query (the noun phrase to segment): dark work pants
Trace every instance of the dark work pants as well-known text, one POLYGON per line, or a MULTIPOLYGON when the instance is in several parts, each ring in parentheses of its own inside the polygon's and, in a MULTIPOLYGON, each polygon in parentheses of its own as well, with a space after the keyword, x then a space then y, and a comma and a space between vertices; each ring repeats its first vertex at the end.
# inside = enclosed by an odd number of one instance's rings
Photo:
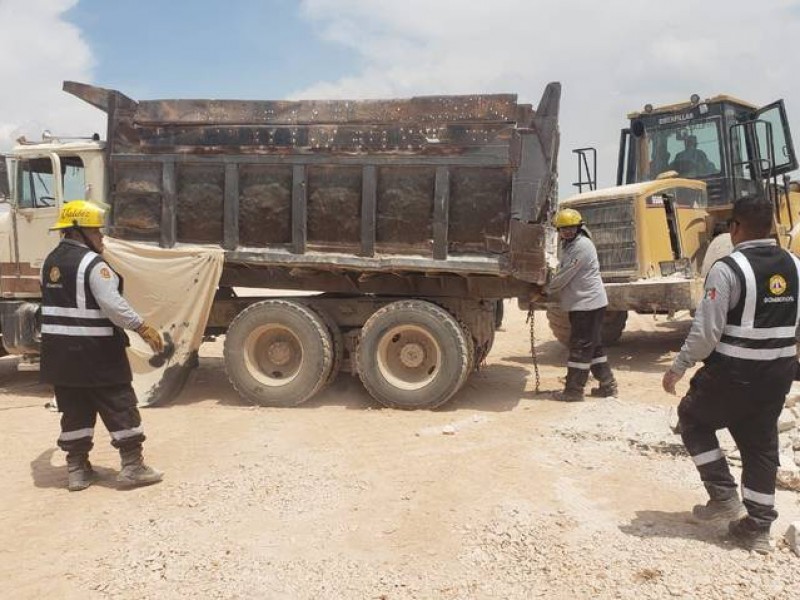
POLYGON ((590 372, 601 384, 608 384, 614 381, 613 377, 602 342, 602 326, 606 307, 588 311, 569 311, 569 317, 571 328, 569 347, 568 368, 566 390, 582 393, 590 372))
POLYGON ((736 496, 736 484, 716 436, 716 430, 727 428, 736 443, 742 458, 742 498, 749 515, 762 528, 768 529, 777 516, 775 508, 775 484, 779 458, 779 447, 777 421, 785 399, 786 388, 769 381, 755 381, 751 383, 732 381, 732 376, 719 366, 703 366, 690 381, 690 389, 679 404, 678 411, 683 442, 694 463, 711 498, 721 500, 736 496))
POLYGON ((141 451, 142 443, 145 439, 134 391, 130 383, 112 386, 96 387, 75 387, 55 386, 55 394, 59 410, 62 412, 61 421, 61 433, 58 439, 58 446, 67 453, 67 459, 85 457, 92 448, 95 423, 98 413, 111 436, 111 444, 122 453, 133 453, 141 451))

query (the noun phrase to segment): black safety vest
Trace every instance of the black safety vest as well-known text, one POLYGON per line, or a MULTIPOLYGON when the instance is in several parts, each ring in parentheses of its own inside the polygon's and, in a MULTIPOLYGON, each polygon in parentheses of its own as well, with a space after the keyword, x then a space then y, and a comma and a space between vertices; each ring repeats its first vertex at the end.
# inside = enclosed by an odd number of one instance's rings
POLYGON ((791 384, 797 360, 796 333, 798 322, 798 299, 800 295, 800 262, 792 254, 775 246, 757 246, 736 251, 721 260, 732 269, 739 281, 741 292, 738 303, 728 313, 722 336, 708 362, 721 364, 732 380, 787 387, 791 384))
MULTIPOLYGON (((89 275, 103 261, 99 255, 85 247, 63 240, 46 258, 42 271, 42 322, 41 379, 50 384, 73 387, 94 387, 129 383, 133 379, 125 349, 129 341, 123 330, 116 326, 102 313, 89 285, 89 275)), ((118 289, 122 294, 122 278, 118 289)), ((111 268, 104 262, 102 268, 111 268)))

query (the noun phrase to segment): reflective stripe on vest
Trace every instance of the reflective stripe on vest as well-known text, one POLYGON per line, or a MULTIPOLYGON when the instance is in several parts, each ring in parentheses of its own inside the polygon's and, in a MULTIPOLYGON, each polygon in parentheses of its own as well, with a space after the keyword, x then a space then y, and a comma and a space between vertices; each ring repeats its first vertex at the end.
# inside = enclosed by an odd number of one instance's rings
MULTIPOLYGON (((781 358, 790 358, 796 356, 796 334, 800 316, 800 309, 797 298, 794 299, 795 313, 794 324, 771 327, 755 327, 758 298, 757 278, 749 259, 742 251, 735 251, 728 257, 738 265, 744 280, 743 303, 740 324, 726 324, 723 330, 723 339, 717 344, 715 351, 723 356, 754 361, 770 361, 781 358)), ((800 261, 791 253, 786 253, 791 257, 800 283, 800 261)))
POLYGON ((112 323, 105 317, 100 309, 87 308, 86 290, 87 280, 87 271, 90 264, 100 256, 92 251, 88 251, 82 258, 78 266, 76 277, 76 307, 42 306, 42 314, 44 322, 41 327, 41 332, 45 334, 81 337, 114 337, 114 329, 112 323))
POLYGON ((114 332, 113 327, 91 326, 55 325, 57 324, 43 324, 40 331, 45 334, 75 336, 106 337, 113 336, 114 332))

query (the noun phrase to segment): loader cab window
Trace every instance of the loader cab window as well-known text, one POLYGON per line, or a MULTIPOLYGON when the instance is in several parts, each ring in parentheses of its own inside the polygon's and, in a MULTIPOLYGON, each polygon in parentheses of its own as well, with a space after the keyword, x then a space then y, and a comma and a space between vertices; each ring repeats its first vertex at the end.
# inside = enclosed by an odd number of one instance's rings
MULTIPOLYGON (((53 161, 48 157, 43 158, 25 159, 19 161, 17 181, 18 197, 17 202, 18 208, 40 208, 56 206, 56 183, 53 173, 53 161)), ((65 202, 72 200, 85 198, 86 191, 85 176, 85 171, 82 160, 78 157, 61 156, 61 179, 65 202)))
POLYGON ((763 109, 757 114, 742 115, 739 120, 740 125, 732 127, 731 143, 732 147, 733 169, 736 177, 750 179, 781 174, 796 169, 796 159, 782 104, 776 103, 763 109), (743 122, 752 119, 752 138, 748 141, 746 133, 747 123, 743 122))
POLYGON ((653 180, 666 171, 676 171, 679 176, 687 178, 704 178, 721 174, 722 168, 721 134, 717 118, 684 125, 675 125, 667 127, 653 127, 645 130, 639 141, 640 158, 637 162, 637 181, 653 180))

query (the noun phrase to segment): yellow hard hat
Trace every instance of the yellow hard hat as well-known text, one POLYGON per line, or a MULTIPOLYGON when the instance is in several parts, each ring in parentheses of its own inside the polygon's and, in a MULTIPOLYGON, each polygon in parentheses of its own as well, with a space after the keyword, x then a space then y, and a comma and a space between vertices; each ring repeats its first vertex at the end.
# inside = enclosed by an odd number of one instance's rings
POLYGON ((102 228, 104 225, 104 220, 105 210, 99 206, 91 202, 84 200, 75 200, 65 203, 61 208, 58 221, 50 230, 61 230, 75 227, 90 228, 102 228))
POLYGON ((558 211, 554 220, 554 224, 556 228, 579 226, 584 223, 580 214, 576 209, 566 208, 558 211))

